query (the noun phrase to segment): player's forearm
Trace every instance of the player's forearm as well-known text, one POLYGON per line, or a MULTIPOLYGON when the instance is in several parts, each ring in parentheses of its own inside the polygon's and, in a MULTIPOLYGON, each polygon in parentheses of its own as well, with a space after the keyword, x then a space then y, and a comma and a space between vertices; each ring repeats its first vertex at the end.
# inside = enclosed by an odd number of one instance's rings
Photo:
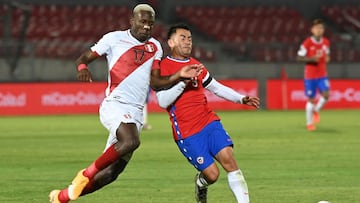
POLYGON ((97 58, 95 54, 90 50, 87 51, 82 54, 81 55, 75 62, 76 66, 80 66, 78 65, 83 64, 87 65, 97 58))
POLYGON ((212 80, 206 88, 213 93, 218 96, 229 101, 231 101, 235 103, 240 103, 242 104, 243 99, 245 96, 226 86, 218 82, 214 79, 212 79, 212 80))
POLYGON ((158 103, 160 107, 165 109, 169 107, 170 105, 174 103, 177 98, 182 94, 186 86, 185 82, 182 82, 182 81, 175 85, 171 88, 167 90, 158 91, 156 94, 158 101, 158 103))
POLYGON ((313 63, 317 61, 313 60, 315 59, 311 57, 301 56, 298 55, 297 58, 296 58, 298 62, 313 63))
POLYGON ((152 88, 156 91, 162 90, 163 89, 167 89, 169 88, 180 81, 181 80, 180 73, 178 72, 172 75, 168 76, 160 76, 160 74, 156 72, 151 74, 151 79, 150 84, 152 88))

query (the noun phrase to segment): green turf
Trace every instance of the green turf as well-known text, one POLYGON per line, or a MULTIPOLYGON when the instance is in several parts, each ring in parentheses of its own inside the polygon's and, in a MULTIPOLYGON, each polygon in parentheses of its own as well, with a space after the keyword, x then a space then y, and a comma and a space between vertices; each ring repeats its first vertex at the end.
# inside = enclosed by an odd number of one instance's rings
MULTIPOLYGON (((315 203, 321 200, 327 200, 333 203, 360 203, 360 111, 323 111, 322 121, 316 132, 307 132, 304 127, 304 113, 295 111, 285 112, 270 112, 264 111, 246 112, 221 112, 222 121, 235 143, 235 156, 247 179, 252 203, 315 203)), ((102 150, 108 133, 101 125, 96 115, 81 116, 23 117, 0 117, 0 202, 39 203, 47 202, 48 192, 53 189, 65 187, 79 169, 86 167, 102 150)), ((95 193, 79 199, 79 203, 119 202, 144 203, 189 203, 194 202, 193 189, 193 178, 195 171, 182 156, 173 142, 167 114, 154 114, 149 117, 154 130, 143 132, 141 136, 142 145, 125 171, 116 182, 95 193)), ((228 187, 225 174, 223 170, 219 181, 209 188, 209 203, 234 203, 235 201, 228 187)))

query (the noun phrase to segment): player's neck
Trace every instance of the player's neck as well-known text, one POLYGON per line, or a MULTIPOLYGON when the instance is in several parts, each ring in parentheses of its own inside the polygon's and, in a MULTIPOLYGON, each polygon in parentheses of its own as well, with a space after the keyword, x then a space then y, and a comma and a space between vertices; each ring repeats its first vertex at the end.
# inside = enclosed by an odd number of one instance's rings
POLYGON ((171 58, 179 60, 186 60, 190 57, 187 57, 180 55, 172 53, 170 56, 171 58))
POLYGON ((319 37, 313 36, 313 38, 316 42, 320 42, 322 40, 322 36, 319 37))

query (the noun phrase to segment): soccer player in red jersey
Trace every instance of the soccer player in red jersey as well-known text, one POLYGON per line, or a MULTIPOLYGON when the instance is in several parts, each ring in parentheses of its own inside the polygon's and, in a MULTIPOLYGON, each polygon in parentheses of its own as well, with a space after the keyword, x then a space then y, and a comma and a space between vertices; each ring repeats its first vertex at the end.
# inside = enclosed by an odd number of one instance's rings
MULTIPOLYGON (((220 122, 220 118, 208 107, 206 97, 204 93, 205 88, 218 96, 230 101, 241 104, 246 104, 258 108, 260 98, 242 95, 216 81, 204 67, 201 74, 197 77, 191 80, 181 81, 168 90, 162 90, 157 92, 158 101, 160 106, 168 111, 172 125, 173 137, 179 149, 188 161, 199 171, 195 178, 195 189, 197 202, 202 203, 207 202, 207 187, 218 179, 219 175, 219 169, 214 160, 218 161, 228 174, 228 181, 231 189, 239 203, 249 203, 248 189, 243 175, 238 166, 233 154, 233 143, 230 137, 223 128, 220 122)), ((191 32, 185 24, 179 24, 170 28, 168 34, 168 44, 171 49, 171 55, 161 61, 160 66, 161 75, 166 76, 173 74, 185 65, 196 64, 200 64, 200 62, 190 56, 192 48, 192 41, 191 32)))
POLYGON ((327 74, 326 65, 330 60, 330 43, 328 39, 323 36, 325 31, 325 26, 323 21, 319 19, 315 19, 311 28, 312 36, 307 38, 301 45, 299 50, 297 54, 297 60, 306 63, 305 67, 304 82, 305 90, 305 94, 308 98, 306 105, 306 121, 307 129, 310 131, 316 130, 316 124, 320 121, 320 117, 319 113, 321 109, 325 104, 329 97, 330 83, 327 74), (321 96, 316 104, 316 93, 319 89, 321 96))
POLYGON ((105 35, 93 46, 79 57, 76 62, 78 66, 78 80, 86 82, 92 82, 91 74, 87 67, 87 65, 102 55, 106 55, 108 66, 108 86, 106 90, 106 97, 102 103, 99 110, 101 123, 107 128, 110 133, 106 144, 105 151, 87 168, 78 172, 69 187, 62 190, 53 190, 49 195, 51 203, 65 203, 76 199, 80 196, 93 192, 114 181, 125 168, 132 156, 132 153, 140 146, 139 133, 143 125, 143 109, 149 89, 149 84, 155 89, 170 86, 177 83, 183 79, 197 77, 201 71, 201 67, 197 65, 186 66, 177 72, 169 76, 165 77, 160 76, 159 63, 162 56, 162 49, 160 43, 149 35, 153 27, 155 19, 155 12, 152 7, 146 4, 138 4, 133 11, 133 15, 130 20, 131 28, 125 31, 119 31, 111 32, 105 35))

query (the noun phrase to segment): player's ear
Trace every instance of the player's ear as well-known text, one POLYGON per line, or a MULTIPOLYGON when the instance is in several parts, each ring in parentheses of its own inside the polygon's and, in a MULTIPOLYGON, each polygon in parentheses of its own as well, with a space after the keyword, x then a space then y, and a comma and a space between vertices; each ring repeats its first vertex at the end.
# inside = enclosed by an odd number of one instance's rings
POLYGON ((129 22, 131 26, 132 28, 134 24, 134 17, 130 17, 129 22))
POLYGON ((169 47, 172 48, 174 45, 174 43, 172 39, 170 37, 170 40, 169 38, 167 42, 169 47))

